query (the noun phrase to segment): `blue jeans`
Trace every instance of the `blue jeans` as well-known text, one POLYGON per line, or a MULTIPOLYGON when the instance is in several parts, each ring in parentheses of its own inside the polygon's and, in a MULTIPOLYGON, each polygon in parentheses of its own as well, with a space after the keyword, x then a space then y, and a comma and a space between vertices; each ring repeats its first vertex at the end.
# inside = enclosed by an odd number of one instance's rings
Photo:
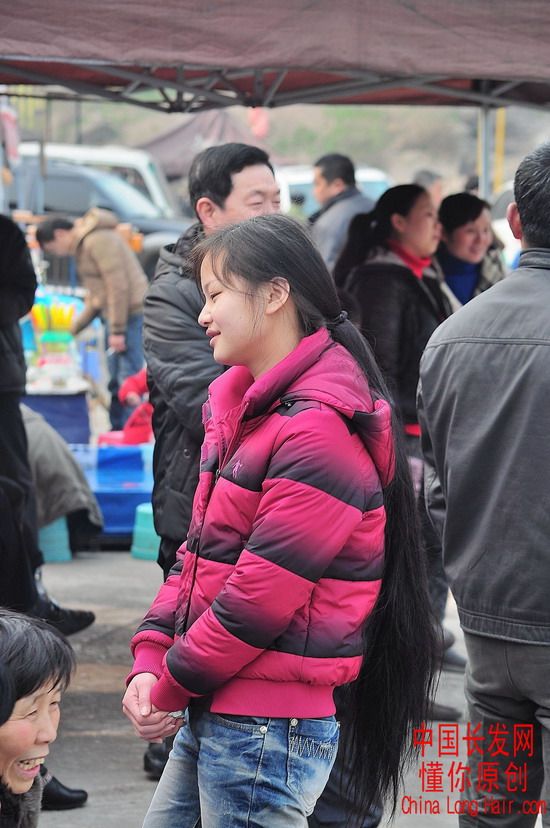
MULTIPOLYGON (((107 365, 109 376, 108 389, 111 395, 111 400, 109 413, 111 426, 115 430, 121 430, 131 413, 132 409, 121 404, 118 399, 119 386, 130 376, 140 371, 144 363, 142 340, 142 332, 143 314, 135 314, 128 317, 126 332, 126 350, 120 353, 116 352, 107 355, 107 365)), ((105 332, 106 350, 108 350, 109 325, 105 321, 105 332)))
POLYGON ((337 752, 339 726, 334 717, 315 719, 263 718, 217 714, 190 710, 188 721, 176 735, 173 748, 143 824, 143 828, 250 828, 307 828, 307 819, 326 784, 337 752))

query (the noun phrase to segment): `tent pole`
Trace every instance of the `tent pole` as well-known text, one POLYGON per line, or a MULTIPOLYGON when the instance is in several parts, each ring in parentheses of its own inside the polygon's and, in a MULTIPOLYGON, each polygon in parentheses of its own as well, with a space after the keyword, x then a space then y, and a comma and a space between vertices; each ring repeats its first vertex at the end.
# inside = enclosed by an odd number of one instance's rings
POLYGON ((489 200, 492 194, 491 185, 491 137, 492 109, 488 106, 483 105, 479 111, 478 128, 478 159, 479 181, 479 196, 480 198, 489 200))

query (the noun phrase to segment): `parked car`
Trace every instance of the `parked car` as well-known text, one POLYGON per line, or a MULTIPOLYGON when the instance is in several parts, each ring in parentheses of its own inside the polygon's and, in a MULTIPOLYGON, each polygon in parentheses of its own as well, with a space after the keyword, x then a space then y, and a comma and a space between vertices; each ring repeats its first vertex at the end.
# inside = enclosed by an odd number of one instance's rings
MULTIPOLYGON (((163 218, 178 218, 180 213, 163 171, 149 152, 117 145, 97 146, 78 144, 45 143, 43 147, 45 158, 83 166, 117 175, 140 191, 144 195, 158 208, 163 218)), ((38 141, 20 142, 18 149, 20 156, 24 159, 40 159, 41 145, 38 141)))
POLYGON ((129 223, 144 235, 143 246, 139 255, 142 265, 149 277, 153 275, 161 246, 174 242, 189 223, 188 218, 169 219, 162 216, 160 209, 134 187, 115 175, 83 166, 53 161, 47 161, 45 175, 41 176, 39 162, 35 159, 26 159, 19 164, 13 181, 8 190, 8 205, 10 210, 18 209, 29 210, 36 215, 47 214, 65 215, 70 218, 81 216, 92 207, 101 207, 113 211, 121 222, 129 223))
MULTIPOLYGON (((291 211, 295 216, 307 218, 319 209, 319 205, 316 201, 313 194, 313 167, 308 165, 301 165, 297 166, 281 166, 274 171, 281 188, 281 209, 285 212, 291 211)), ((393 183, 389 177, 380 169, 369 167, 357 167, 355 171, 356 183, 359 189, 375 202, 393 183)))

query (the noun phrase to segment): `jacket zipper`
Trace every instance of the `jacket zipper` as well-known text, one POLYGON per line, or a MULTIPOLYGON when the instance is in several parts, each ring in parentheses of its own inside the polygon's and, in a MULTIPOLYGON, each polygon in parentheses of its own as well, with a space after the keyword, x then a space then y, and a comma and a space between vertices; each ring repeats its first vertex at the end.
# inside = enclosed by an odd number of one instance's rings
POLYGON ((217 483, 222 471, 227 465, 238 447, 244 428, 244 418, 248 405, 248 401, 242 409, 238 425, 228 445, 225 449, 221 457, 218 469, 216 470, 214 484, 217 483))

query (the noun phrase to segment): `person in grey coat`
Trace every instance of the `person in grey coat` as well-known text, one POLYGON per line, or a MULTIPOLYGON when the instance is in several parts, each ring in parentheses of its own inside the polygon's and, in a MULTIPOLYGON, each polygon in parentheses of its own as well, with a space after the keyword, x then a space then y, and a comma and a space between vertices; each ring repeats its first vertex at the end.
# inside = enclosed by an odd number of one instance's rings
POLYGON ((334 153, 325 155, 316 161, 314 167, 314 182, 313 189, 315 198, 320 205, 320 210, 309 218, 312 225, 312 236, 328 268, 332 272, 337 259, 345 243, 350 222, 355 215, 362 213, 369 213, 374 207, 374 202, 360 192, 355 183, 355 170, 352 160, 346 156, 334 153))
POLYGON ((550 446, 547 415, 550 398, 550 142, 531 152, 519 165, 514 182, 515 201, 508 207, 508 220, 514 236, 521 240, 522 250, 518 269, 464 306, 441 325, 429 340, 421 363, 418 406, 424 456, 426 502, 433 523, 442 538, 445 571, 458 608, 468 653, 466 692, 471 723, 477 735, 476 748, 469 757, 470 773, 459 826, 534 827, 538 810, 543 811, 542 825, 550 825, 547 814, 550 776, 550 562, 548 554, 550 512, 545 499, 550 488, 550 446), (488 796, 500 804, 489 810, 485 806, 488 796))

